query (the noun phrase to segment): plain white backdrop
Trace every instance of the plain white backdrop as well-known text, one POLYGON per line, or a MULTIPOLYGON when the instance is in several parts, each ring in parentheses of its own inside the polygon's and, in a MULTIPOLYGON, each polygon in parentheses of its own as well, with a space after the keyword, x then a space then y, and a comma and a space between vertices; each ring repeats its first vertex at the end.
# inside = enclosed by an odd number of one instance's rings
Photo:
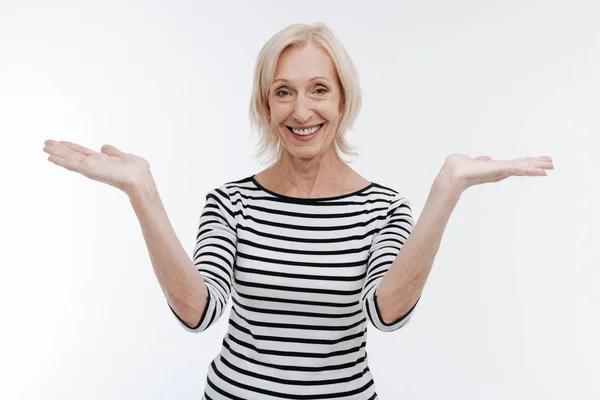
POLYGON ((184 331, 170 311, 152 268, 140 227, 126 195, 116 189, 54 165, 42 150, 44 139, 69 140, 97 150, 106 143, 148 159, 169 218, 181 242, 191 256, 198 220, 207 191, 225 182, 246 177, 266 167, 253 158, 257 136, 251 136, 248 111, 254 61, 261 47, 274 33, 292 23, 325 22, 345 44, 359 70, 365 104, 349 140, 359 147, 360 157, 350 164, 365 178, 397 189, 411 200, 415 217, 419 217, 433 181, 447 154, 489 155, 497 160, 550 154, 556 167, 545 177, 516 177, 466 190, 452 215, 416 313, 407 327, 388 334, 368 326, 368 354, 380 399, 596 399, 600 397, 599 246, 598 137, 600 133, 600 3, 593 0, 534 1, 530 0, 476 1, 252 1, 150 1, 45 2, 0 0, 1 265, 0 399, 200 399, 208 365, 219 351, 231 305, 217 325, 198 335, 184 331))

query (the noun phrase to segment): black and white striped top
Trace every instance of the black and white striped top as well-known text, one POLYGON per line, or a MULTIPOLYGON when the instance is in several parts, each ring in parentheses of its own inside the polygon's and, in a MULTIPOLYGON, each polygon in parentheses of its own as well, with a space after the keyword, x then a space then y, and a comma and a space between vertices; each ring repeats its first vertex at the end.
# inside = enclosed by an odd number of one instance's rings
POLYGON ((334 197, 302 199, 278 194, 263 187, 252 177, 226 183, 208 192, 201 216, 192 259, 208 288, 209 300, 197 326, 188 326, 173 312, 183 327, 190 332, 203 332, 222 316, 230 297, 233 303, 229 317, 228 328, 219 353, 209 366, 203 399, 334 399, 357 400, 378 399, 366 351, 367 320, 380 331, 392 332, 407 324, 416 305, 405 315, 388 325, 382 320, 376 301, 378 285, 412 230, 413 224, 410 202, 394 189, 375 183, 355 192, 334 197))

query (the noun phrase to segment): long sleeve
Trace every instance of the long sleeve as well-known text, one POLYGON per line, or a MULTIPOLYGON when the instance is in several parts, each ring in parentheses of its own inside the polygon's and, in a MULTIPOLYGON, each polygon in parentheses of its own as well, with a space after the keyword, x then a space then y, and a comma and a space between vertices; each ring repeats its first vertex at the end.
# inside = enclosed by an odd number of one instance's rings
POLYGON ((189 326, 171 309, 173 313, 186 330, 194 332, 202 332, 215 323, 223 314, 231 295, 234 265, 236 256, 237 238, 237 229, 235 208, 231 201, 226 187, 224 185, 212 190, 206 195, 206 202, 200 217, 192 260, 198 271, 204 280, 208 290, 208 299, 204 310, 196 326, 189 326))
POLYGON ((410 201, 397 193, 392 199, 388 207, 386 216, 374 238, 369 252, 366 277, 361 295, 362 307, 365 315, 375 328, 384 332, 395 331, 408 323, 412 315, 414 309, 420 298, 407 313, 391 323, 384 323, 377 302, 377 291, 380 283, 407 239, 414 225, 410 201))

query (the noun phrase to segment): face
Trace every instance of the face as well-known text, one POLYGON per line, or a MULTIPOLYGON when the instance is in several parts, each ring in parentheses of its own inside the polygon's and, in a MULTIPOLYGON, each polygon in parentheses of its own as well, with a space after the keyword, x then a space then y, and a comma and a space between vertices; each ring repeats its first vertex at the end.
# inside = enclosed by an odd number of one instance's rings
POLYGON ((332 60, 326 51, 315 45, 310 44, 302 47, 289 47, 280 55, 269 95, 269 102, 271 122, 280 140, 283 147, 291 156, 303 159, 312 159, 331 149, 340 119, 342 96, 339 80, 332 60))

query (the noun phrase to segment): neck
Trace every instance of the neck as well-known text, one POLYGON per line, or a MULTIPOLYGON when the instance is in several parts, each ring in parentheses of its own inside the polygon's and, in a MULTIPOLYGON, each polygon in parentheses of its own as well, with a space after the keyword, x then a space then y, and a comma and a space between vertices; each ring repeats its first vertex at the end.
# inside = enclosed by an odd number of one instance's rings
POLYGON ((280 159, 274 164, 270 168, 279 184, 287 188, 296 190, 299 192, 309 194, 316 191, 320 191, 320 188, 335 186, 346 176, 348 167, 344 161, 340 159, 334 147, 330 146, 329 150, 314 158, 310 159, 301 159, 293 156, 284 150, 280 159))

